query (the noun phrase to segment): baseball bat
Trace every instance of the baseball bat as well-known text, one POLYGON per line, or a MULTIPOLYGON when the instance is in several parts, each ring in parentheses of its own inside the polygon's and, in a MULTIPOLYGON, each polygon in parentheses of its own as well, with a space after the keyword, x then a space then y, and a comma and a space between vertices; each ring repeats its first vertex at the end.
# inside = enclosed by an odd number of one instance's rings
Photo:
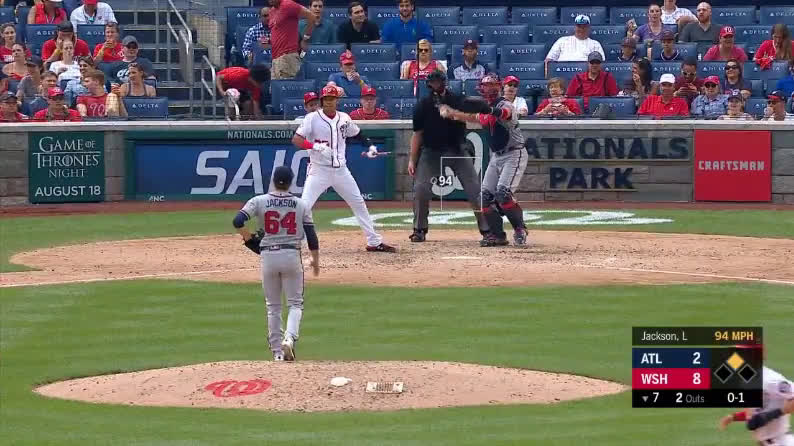
MULTIPOLYGON (((377 152, 377 153, 376 157, 387 156, 391 155, 393 153, 391 152, 377 152)), ((361 156, 363 157, 367 157, 367 153, 369 152, 363 151, 365 152, 361 152, 361 156)))

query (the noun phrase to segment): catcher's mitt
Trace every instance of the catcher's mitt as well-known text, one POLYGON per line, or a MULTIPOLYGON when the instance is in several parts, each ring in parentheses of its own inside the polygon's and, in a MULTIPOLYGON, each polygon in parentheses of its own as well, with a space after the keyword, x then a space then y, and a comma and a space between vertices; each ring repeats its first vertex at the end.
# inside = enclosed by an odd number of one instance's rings
POLYGON ((244 242, 245 246, 252 251, 257 254, 261 253, 260 243, 264 235, 262 228, 255 233, 251 235, 253 236, 249 240, 244 242))

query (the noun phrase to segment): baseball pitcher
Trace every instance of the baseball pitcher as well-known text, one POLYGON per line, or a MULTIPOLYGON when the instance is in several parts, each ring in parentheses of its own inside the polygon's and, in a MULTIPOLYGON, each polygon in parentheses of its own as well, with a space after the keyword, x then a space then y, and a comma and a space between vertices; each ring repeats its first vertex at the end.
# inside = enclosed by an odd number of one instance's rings
POLYGON ((296 359, 295 344, 299 338, 299 330, 303 311, 304 277, 301 250, 302 238, 306 237, 311 256, 311 264, 315 276, 319 275, 319 245, 309 204, 288 192, 295 175, 287 165, 274 168, 273 178, 274 190, 269 193, 251 198, 235 216, 232 224, 242 236, 246 246, 261 257, 262 284, 266 303, 268 323, 268 342, 275 361, 292 361, 296 359), (286 332, 282 335, 282 290, 285 294, 288 308, 286 332), (253 236, 245 226, 245 222, 256 215, 261 229, 253 236))
POLYGON ((303 191, 302 198, 311 209, 321 194, 331 187, 341 196, 350 207, 367 238, 367 251, 396 253, 395 248, 384 243, 381 235, 377 233, 358 186, 346 165, 346 138, 357 138, 370 148, 368 153, 377 154, 377 149, 370 140, 362 135, 360 129, 346 113, 337 111, 338 92, 335 87, 327 86, 322 89, 320 97, 320 109, 306 115, 291 142, 299 149, 310 150, 310 162, 303 191))
MULTIPOLYGON (((759 409, 748 409, 723 417, 720 422, 721 429, 725 429, 729 424, 735 421, 745 421, 747 429, 751 431, 759 445, 770 446, 794 446, 794 436, 790 431, 790 414, 794 412, 794 388, 791 381, 779 373, 767 367, 763 367, 762 374, 763 378, 763 407, 759 409)), ((757 348, 760 346, 737 346, 748 348, 757 348)))
POLYGON ((439 110, 442 117, 462 121, 479 122, 490 134, 491 157, 483 178, 482 191, 482 212, 490 229, 490 235, 481 241, 481 246, 503 246, 509 244, 504 231, 502 216, 506 216, 514 230, 514 241, 516 245, 525 245, 527 237, 526 227, 523 217, 523 210, 513 195, 517 188, 527 166, 528 156, 524 148, 524 141, 518 122, 519 115, 515 112, 513 104, 501 95, 501 82, 496 74, 487 74, 480 81, 480 94, 489 102, 480 113, 474 114, 461 112, 443 104, 439 110))

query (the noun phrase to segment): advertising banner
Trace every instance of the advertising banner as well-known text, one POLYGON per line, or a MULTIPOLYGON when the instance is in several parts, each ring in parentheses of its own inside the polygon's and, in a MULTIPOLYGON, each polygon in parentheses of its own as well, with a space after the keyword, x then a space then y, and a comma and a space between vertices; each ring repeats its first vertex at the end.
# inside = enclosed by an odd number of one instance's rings
POLYGON ((48 132, 48 133, 29 133, 29 202, 36 203, 98 202, 104 200, 105 182, 104 134, 100 132, 48 132))
POLYGON ((771 201, 771 133, 767 131, 741 131, 695 130, 695 138, 694 195, 696 201, 771 201))
MULTIPOLYGON (((163 141, 155 142, 135 141, 131 156, 134 169, 134 184, 128 184, 128 198, 151 201, 217 199, 245 200, 256 194, 266 193, 270 188, 273 168, 282 165, 290 166, 297 176, 290 192, 300 195, 305 182, 309 155, 307 151, 295 149, 288 141, 251 143, 240 142, 230 143, 195 141, 163 141)), ((378 200, 391 199, 393 195, 391 167, 393 161, 388 155, 372 159, 360 156, 367 149, 359 144, 349 144, 347 148, 347 165, 357 182, 365 200, 378 200)), ((331 190, 320 199, 339 200, 339 196, 331 190)))

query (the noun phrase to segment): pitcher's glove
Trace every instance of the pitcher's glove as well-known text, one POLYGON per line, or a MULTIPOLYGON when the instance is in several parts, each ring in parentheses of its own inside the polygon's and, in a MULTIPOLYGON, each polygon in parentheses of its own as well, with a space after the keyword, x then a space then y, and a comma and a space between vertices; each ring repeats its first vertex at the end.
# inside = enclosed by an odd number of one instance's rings
POLYGON ((260 254, 261 252, 260 243, 264 235, 262 228, 255 233, 251 237, 248 241, 243 242, 245 246, 256 254, 260 254))

